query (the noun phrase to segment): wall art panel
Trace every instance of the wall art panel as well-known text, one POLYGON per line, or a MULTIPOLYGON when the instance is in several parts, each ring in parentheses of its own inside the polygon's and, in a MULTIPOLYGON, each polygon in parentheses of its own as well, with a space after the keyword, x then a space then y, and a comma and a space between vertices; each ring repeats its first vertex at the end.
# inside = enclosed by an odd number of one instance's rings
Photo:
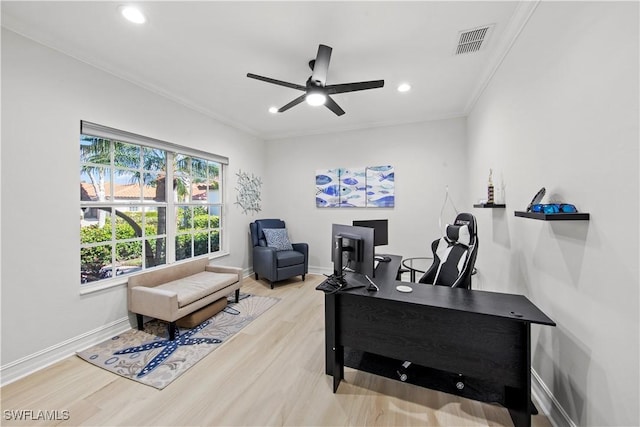
POLYGON ((395 184, 395 174, 393 166, 388 165, 384 166, 375 166, 367 167, 367 207, 394 207, 395 203, 395 196, 394 192, 395 184))
POLYGON ((366 168, 346 168, 344 169, 340 169, 340 207, 366 207, 366 168))
POLYGON ((316 171, 316 207, 339 207, 340 201, 340 181, 339 176, 340 172, 339 168, 332 169, 320 170, 316 171))

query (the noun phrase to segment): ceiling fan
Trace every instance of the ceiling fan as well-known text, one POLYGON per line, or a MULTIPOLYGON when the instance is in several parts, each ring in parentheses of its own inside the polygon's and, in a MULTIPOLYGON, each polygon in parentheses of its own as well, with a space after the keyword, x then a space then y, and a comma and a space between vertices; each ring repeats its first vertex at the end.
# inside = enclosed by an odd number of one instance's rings
POLYGON ((316 59, 310 61, 308 66, 312 69, 312 74, 309 78, 304 86, 274 79, 250 73, 247 74, 247 77, 290 88, 299 90, 305 93, 277 110, 277 112, 283 112, 300 103, 305 100, 311 105, 324 105, 337 115, 341 117, 345 112, 329 95, 370 89, 379 88, 384 86, 384 80, 380 80, 340 84, 326 85, 326 81, 332 48, 328 46, 320 44, 317 53, 316 59))

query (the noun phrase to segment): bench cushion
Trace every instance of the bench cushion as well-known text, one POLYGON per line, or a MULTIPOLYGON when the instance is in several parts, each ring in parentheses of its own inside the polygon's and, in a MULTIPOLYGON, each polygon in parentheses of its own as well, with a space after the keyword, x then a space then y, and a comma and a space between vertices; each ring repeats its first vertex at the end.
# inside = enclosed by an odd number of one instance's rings
POLYGON ((155 288, 175 292, 177 295, 179 308, 184 307, 198 300, 214 293, 238 281, 238 275, 229 273, 217 273, 203 271, 184 278, 168 282, 158 286, 155 288))

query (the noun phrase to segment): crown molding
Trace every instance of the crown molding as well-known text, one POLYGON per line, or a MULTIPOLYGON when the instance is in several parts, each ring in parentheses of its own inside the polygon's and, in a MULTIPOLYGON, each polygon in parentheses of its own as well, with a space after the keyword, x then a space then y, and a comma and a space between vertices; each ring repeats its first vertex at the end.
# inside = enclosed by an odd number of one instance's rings
POLYGON ((474 107, 481 96, 490 83, 496 73, 511 50, 519 36, 527 24, 541 0, 523 1, 519 3, 505 29, 504 36, 500 38, 500 42, 493 51, 493 54, 489 61, 489 64, 464 109, 465 114, 468 115, 474 107))

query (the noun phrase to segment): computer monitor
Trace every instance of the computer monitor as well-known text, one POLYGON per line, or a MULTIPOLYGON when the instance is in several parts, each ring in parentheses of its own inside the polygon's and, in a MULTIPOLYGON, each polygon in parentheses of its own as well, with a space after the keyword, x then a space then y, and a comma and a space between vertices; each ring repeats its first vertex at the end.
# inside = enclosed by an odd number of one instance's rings
POLYGON ((354 226, 374 228, 374 245, 379 246, 388 245, 388 219, 378 219, 376 220, 354 220, 352 224, 354 226))
POLYGON ((334 274, 338 275, 342 275, 343 270, 347 268, 351 271, 372 277, 374 274, 374 229, 367 227, 362 227, 336 224, 332 224, 332 261, 334 265, 334 274))

